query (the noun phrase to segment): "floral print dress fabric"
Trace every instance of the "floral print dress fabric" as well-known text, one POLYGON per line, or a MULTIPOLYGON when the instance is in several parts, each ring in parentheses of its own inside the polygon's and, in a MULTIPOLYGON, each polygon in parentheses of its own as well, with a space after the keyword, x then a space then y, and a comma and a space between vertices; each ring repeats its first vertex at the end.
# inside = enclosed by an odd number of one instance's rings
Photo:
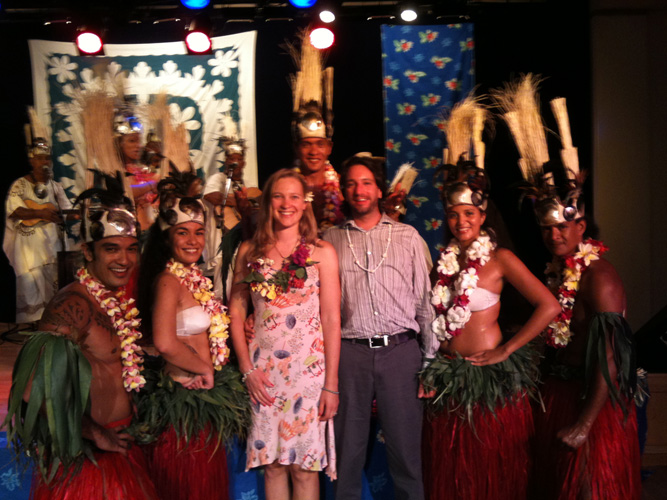
MULTIPOLYGON (((246 469, 277 462, 283 465, 298 464, 304 469, 315 471, 323 470, 328 464, 326 422, 320 422, 318 415, 318 405, 325 377, 324 342, 320 323, 319 274, 316 266, 308 266, 303 288, 293 288, 269 301, 257 291, 251 292, 255 313, 255 337, 249 345, 250 355, 255 367, 265 373, 274 386, 266 390, 276 398, 271 406, 253 405, 253 424, 248 438, 246 469)), ((257 270, 269 279, 274 270, 265 263, 257 270)))

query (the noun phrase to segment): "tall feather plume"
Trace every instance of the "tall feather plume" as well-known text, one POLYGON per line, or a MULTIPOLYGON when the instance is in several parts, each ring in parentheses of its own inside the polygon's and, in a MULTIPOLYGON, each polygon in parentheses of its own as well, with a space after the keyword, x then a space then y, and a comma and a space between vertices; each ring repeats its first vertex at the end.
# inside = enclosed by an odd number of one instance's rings
POLYGON ((299 35, 300 43, 300 48, 288 43, 287 48, 293 59, 296 66, 301 69, 291 76, 292 83, 294 112, 298 111, 300 108, 313 101, 321 104, 322 101, 323 66, 320 51, 311 44, 308 36, 309 30, 305 30, 299 35))
POLYGON ((330 138, 333 132, 332 126, 333 120, 333 85, 334 71, 332 67, 324 68, 325 60, 322 51, 314 47, 309 39, 311 28, 307 28, 299 33, 297 44, 286 42, 285 46, 298 69, 290 78, 293 97, 293 112, 316 111, 322 115, 326 124, 327 134, 330 138))
MULTIPOLYGON (((46 128, 38 116, 35 110, 32 106, 28 106, 28 111, 32 133, 31 143, 35 138, 49 139, 48 132, 46 128)), ((30 143, 27 144, 30 145, 30 143)))
POLYGON ((95 90, 82 95, 82 117, 87 151, 88 169, 97 170, 107 175, 113 176, 124 170, 120 156, 114 140, 113 132, 114 114, 114 99, 103 90, 95 90))
POLYGON ((573 146, 567 107, 565 98, 557 98, 550 102, 552 110, 557 122, 562 146, 561 155, 561 159, 565 169, 567 177, 571 181, 577 179, 580 175, 578 153, 577 148, 573 146))
POLYGON ((491 92, 496 104, 502 110, 504 119, 510 129, 520 155, 519 164, 523 177, 534 184, 543 172, 543 165, 549 161, 548 150, 544 125, 540 114, 539 97, 537 91, 539 80, 534 74, 526 74, 518 82, 505 84, 505 88, 491 92))
POLYGON ((479 97, 475 98, 469 96, 454 106, 445 125, 444 131, 448 146, 444 153, 444 164, 456 165, 460 159, 467 161, 475 160, 476 167, 484 169, 484 146, 481 137, 488 111, 481 105, 479 97))
POLYGON ((161 91, 157 96, 154 103, 150 106, 149 115, 152 125, 156 131, 162 143, 163 150, 162 154, 170 161, 163 162, 160 174, 164 178, 168 173, 169 163, 173 164, 178 171, 183 172, 189 172, 191 168, 189 153, 189 145, 187 139, 187 133, 183 124, 174 124, 169 109, 167 102, 167 92, 161 91))

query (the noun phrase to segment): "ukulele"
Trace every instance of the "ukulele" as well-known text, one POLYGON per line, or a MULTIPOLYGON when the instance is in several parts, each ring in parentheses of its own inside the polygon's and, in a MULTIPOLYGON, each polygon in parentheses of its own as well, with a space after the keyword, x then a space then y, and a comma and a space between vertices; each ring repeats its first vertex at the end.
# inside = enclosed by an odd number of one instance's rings
MULTIPOLYGON (((29 199, 23 200, 28 209, 38 210, 46 208, 50 209, 57 210, 57 207, 53 204, 48 202, 46 203, 39 203, 29 199)), ((21 220, 21 224, 26 227, 31 227, 36 225, 41 222, 52 222, 48 220, 43 218, 35 218, 29 219, 21 220)), ((71 215, 78 214, 78 209, 72 209, 70 210, 60 210, 61 215, 71 215)))

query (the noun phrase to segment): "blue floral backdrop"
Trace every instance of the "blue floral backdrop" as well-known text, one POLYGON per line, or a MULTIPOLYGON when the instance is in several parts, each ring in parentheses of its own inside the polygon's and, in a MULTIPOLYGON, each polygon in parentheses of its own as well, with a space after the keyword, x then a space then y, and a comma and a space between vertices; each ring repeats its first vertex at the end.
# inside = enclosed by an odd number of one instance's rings
POLYGON ((414 226, 426 240, 434 260, 443 248, 443 230, 444 210, 440 198, 440 186, 432 180, 434 172, 442 163, 442 151, 445 146, 445 139, 442 130, 447 110, 473 90, 475 84, 474 61, 474 41, 473 24, 462 24, 423 26, 382 26, 383 83, 384 91, 386 153, 388 174, 390 179, 402 163, 411 162, 420 172, 416 182, 408 196, 404 221, 414 226))

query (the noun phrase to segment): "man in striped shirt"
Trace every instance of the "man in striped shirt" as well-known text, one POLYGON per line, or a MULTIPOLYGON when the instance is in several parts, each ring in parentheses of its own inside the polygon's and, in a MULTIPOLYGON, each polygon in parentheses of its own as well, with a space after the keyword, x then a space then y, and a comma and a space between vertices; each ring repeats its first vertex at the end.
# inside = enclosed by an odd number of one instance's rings
POLYGON ((335 246, 339 258, 341 285, 341 324, 342 338, 339 374, 340 400, 339 412, 335 419, 338 463, 338 480, 335 484, 336 500, 361 498, 363 470, 371 418, 372 401, 375 397, 387 447, 389 467, 394 484, 397 500, 419 500, 424 498, 422 481, 421 454, 422 405, 418 397, 418 372, 422 365, 422 357, 431 358, 437 349, 437 343, 431 331, 433 312, 430 302, 430 286, 422 239, 414 228, 391 219, 380 210, 380 199, 384 198, 386 182, 381 162, 373 158, 356 156, 347 160, 342 167, 341 186, 350 217, 340 225, 330 228, 323 237, 335 246))

